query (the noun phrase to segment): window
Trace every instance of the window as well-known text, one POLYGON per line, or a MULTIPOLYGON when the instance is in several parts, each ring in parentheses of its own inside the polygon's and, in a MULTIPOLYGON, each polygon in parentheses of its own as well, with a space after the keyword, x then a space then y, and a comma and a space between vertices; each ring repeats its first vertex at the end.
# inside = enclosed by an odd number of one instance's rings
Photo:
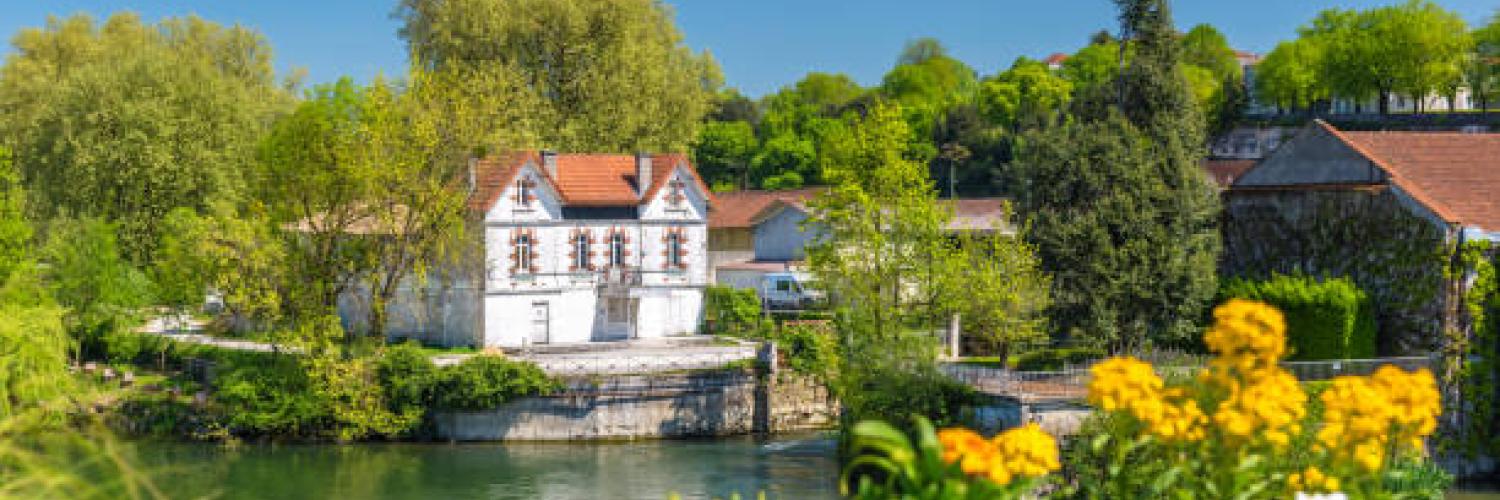
POLYGON ((668 197, 669 204, 675 207, 680 207, 686 199, 684 192, 684 187, 685 185, 683 181, 674 179, 669 184, 670 189, 668 197))
POLYGON ((533 268, 535 260, 533 238, 529 233, 523 233, 518 236, 515 244, 517 273, 523 273, 530 272, 533 268))
POLYGON ((675 267, 679 268, 684 267, 681 244, 681 235, 677 233, 670 233, 667 237, 667 263, 669 267, 675 267))
POLYGON ((534 182, 527 178, 517 179, 517 194, 515 198, 517 205, 524 207, 529 207, 535 198, 534 191, 534 182))
POLYGON ((574 264, 575 270, 582 271, 586 271, 591 269, 591 261, 589 251, 589 235, 586 233, 580 233, 575 236, 574 249, 574 264))
POLYGON ((610 234, 609 246, 609 265, 618 267, 625 265, 625 246, 624 235, 619 232, 614 232, 610 234))

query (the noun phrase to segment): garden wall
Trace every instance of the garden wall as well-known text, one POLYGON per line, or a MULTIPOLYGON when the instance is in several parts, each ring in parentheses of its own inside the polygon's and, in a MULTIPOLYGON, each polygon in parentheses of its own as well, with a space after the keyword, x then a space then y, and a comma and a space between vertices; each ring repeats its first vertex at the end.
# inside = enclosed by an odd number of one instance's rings
POLYGON ((441 413, 435 416, 438 438, 462 441, 531 440, 563 441, 576 440, 699 437, 828 428, 836 423, 839 406, 821 383, 789 372, 762 377, 748 371, 721 371, 696 373, 618 376, 569 379, 565 390, 551 396, 522 398, 489 411, 441 413))

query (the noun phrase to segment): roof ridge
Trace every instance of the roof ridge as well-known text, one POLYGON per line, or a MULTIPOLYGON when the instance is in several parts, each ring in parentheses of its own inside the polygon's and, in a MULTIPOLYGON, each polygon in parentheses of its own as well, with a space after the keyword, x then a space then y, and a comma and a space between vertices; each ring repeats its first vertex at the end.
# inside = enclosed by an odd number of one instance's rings
POLYGON ((1398 169, 1392 168, 1388 161, 1374 154, 1363 145, 1352 139, 1342 131, 1321 119, 1314 121, 1338 139, 1386 173, 1394 184, 1398 185, 1414 199, 1447 223, 1456 223, 1456 219, 1444 205, 1438 203, 1415 183, 1405 178, 1398 169))

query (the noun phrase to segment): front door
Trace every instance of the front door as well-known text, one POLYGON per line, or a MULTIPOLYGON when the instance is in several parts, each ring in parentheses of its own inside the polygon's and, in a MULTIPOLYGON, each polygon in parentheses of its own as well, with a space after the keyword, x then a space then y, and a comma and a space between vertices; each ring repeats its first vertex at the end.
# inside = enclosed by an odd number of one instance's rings
POLYGON ((549 315, 549 303, 544 301, 532 302, 530 343, 535 344, 545 344, 549 342, 550 334, 549 315))

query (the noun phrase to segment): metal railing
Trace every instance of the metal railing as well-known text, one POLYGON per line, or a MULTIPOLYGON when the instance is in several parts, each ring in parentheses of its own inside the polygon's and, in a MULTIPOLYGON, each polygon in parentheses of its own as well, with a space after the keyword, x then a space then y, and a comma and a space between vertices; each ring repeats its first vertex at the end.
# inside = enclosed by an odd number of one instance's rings
POLYGON ((612 354, 579 356, 557 355, 523 355, 516 358, 532 362, 549 375, 565 376, 574 375, 616 375, 656 373, 723 368, 731 364, 756 359, 756 350, 752 347, 727 351, 641 354, 637 355, 624 355, 612 354))
MULTIPOLYGON (((947 375, 984 393, 1015 397, 1024 401, 1081 399, 1086 397, 1090 366, 1066 366, 1060 371, 1020 371, 1001 368, 950 363, 942 365, 942 369, 947 375)), ((1434 361, 1430 356, 1282 362, 1281 366, 1303 382, 1328 380, 1340 376, 1362 376, 1372 374, 1383 365, 1393 365, 1409 371, 1431 367, 1434 361)), ((1189 377, 1203 367, 1205 363, 1191 364, 1180 363, 1155 367, 1158 373, 1167 377, 1189 377)))

